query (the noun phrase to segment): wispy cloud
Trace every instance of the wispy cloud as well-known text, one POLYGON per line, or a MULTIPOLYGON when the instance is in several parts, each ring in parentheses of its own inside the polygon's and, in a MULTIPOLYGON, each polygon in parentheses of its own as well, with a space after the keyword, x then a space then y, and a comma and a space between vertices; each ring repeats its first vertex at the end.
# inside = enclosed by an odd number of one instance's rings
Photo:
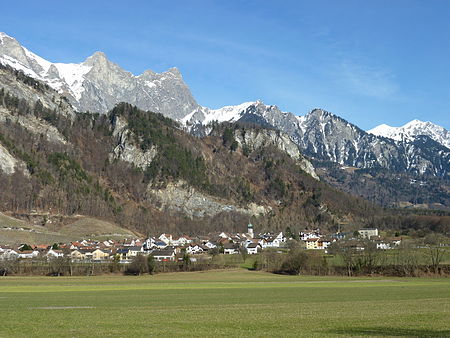
POLYGON ((352 62, 342 62, 338 70, 339 81, 351 91, 355 93, 378 98, 387 98, 391 97, 399 91, 399 86, 395 80, 395 76, 387 69, 372 67, 352 62))

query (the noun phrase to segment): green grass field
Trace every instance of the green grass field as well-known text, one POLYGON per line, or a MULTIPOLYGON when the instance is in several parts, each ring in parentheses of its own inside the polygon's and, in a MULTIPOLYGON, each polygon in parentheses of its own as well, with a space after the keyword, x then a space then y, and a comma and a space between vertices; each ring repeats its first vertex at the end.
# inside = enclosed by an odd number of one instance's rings
POLYGON ((137 277, 119 276, 84 277, 0 277, 0 337, 49 336, 79 337, 102 336, 226 336, 230 337, 243 336, 273 337, 300 336, 358 336, 443 337, 450 336, 450 279, 426 278, 415 279, 409 278, 356 278, 281 276, 258 272, 236 270, 232 271, 163 274, 137 277))

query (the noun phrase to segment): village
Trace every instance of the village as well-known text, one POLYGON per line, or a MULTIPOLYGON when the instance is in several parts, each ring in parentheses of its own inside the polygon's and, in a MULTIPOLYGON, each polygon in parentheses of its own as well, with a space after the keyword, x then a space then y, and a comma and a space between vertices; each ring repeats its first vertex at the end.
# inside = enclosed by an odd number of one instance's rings
POLYGON ((138 255, 153 256, 154 260, 162 262, 169 261, 175 261, 188 254, 191 261, 196 261, 197 257, 209 257, 214 255, 257 254, 264 250, 274 250, 280 253, 285 252, 293 243, 306 250, 322 250, 326 253, 332 244, 339 241, 345 242, 347 246, 352 246, 357 250, 364 250, 364 246, 359 246, 360 240, 371 241, 377 249, 384 250, 393 249, 401 243, 401 237, 389 238, 382 238, 379 234, 377 229, 361 229, 352 233, 323 234, 319 229, 300 231, 297 236, 281 232, 273 233, 262 233, 255 235, 252 223, 248 225, 246 233, 229 233, 223 232, 206 236, 199 236, 191 237, 186 235, 180 236, 164 233, 158 236, 143 239, 105 240, 101 241, 85 239, 68 243, 57 243, 45 245, 22 244, 16 247, 5 246, 0 244, 0 259, 35 259, 40 258, 51 259, 64 257, 73 262, 99 262, 116 261, 124 264, 129 263, 138 255))

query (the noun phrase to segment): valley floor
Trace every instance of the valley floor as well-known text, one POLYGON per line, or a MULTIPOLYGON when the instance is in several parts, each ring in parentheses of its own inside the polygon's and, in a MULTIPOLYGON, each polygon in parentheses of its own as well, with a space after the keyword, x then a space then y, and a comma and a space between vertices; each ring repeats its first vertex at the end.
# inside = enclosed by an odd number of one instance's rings
POLYGON ((295 336, 334 336, 338 337, 357 336, 418 336, 443 337, 450 336, 450 279, 440 278, 363 278, 284 276, 242 270, 162 274, 153 276, 45 277, 0 277, 0 337, 44 336, 48 337, 65 336, 87 337, 96 336, 259 336, 278 337, 295 336))

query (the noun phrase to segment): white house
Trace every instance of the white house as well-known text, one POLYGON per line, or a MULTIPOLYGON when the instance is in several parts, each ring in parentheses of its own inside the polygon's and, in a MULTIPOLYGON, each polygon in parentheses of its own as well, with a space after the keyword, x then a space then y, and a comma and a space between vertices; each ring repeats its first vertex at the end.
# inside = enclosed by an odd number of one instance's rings
POLYGON ((153 256, 156 261, 174 261, 175 259, 175 252, 172 250, 153 250, 151 253, 152 257, 153 256))
POLYGON ((248 254, 256 254, 262 249, 260 244, 258 243, 250 243, 246 248, 248 254))
POLYGON ((362 238, 366 238, 369 239, 372 237, 377 237, 378 235, 378 229, 368 228, 364 228, 359 230, 358 231, 358 232, 362 238))
POLYGON ((384 250, 392 249, 401 244, 401 239, 395 238, 396 239, 378 240, 375 241, 377 249, 384 250))
POLYGON ((143 246, 129 246, 131 247, 127 247, 129 251, 128 252, 128 256, 130 257, 134 257, 136 256, 144 253, 143 246))
POLYGON ((281 243, 287 242, 286 241, 286 239, 283 233, 281 231, 276 237, 275 235, 275 239, 281 243))
POLYGON ((217 246, 216 244, 210 241, 208 241, 204 243, 205 246, 210 249, 216 248, 217 246))
POLYGON ((4 248, 1 257, 5 259, 13 259, 18 257, 18 252, 12 249, 8 248, 4 248))
POLYGON ((53 258, 64 257, 64 254, 62 250, 49 249, 49 250, 46 255, 49 258, 53 258))
POLYGON ((177 238, 172 238, 172 245, 175 246, 183 246, 192 243, 192 239, 190 237, 186 236, 181 236, 177 238))
POLYGON ((389 242, 381 241, 377 241, 376 244, 376 248, 382 250, 386 250, 391 249, 391 246, 389 242))
POLYGON ((156 240, 154 238, 150 237, 148 238, 144 241, 143 246, 145 250, 149 250, 155 247, 156 247, 156 240))
POLYGON ((186 247, 186 252, 189 254, 200 254, 204 252, 203 248, 201 246, 197 245, 194 245, 192 244, 186 247))
POLYGON ((300 239, 303 241, 305 241, 311 238, 318 238, 322 237, 319 229, 314 229, 316 230, 305 230, 300 232, 300 239))
POLYGON ((29 259, 34 258, 38 256, 39 256, 39 251, 35 250, 27 250, 25 251, 21 251, 17 252, 17 256, 18 258, 29 259))
POLYGON ((224 254, 238 254, 239 252, 239 251, 235 246, 233 243, 227 243, 223 245, 224 250, 224 254))

